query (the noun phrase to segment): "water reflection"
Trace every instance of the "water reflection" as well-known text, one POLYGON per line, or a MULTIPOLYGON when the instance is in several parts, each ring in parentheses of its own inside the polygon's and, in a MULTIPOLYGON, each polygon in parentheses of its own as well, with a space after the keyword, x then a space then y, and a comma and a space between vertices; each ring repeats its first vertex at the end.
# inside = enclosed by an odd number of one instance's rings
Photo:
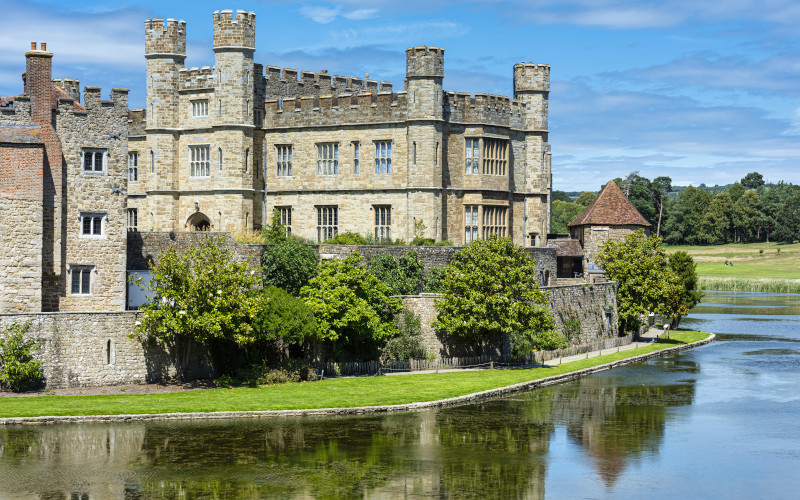
POLYGON ((512 397, 466 406, 394 415, 270 420, 246 420, 37 427, 11 427, 0 430, 0 476, 7 491, 31 493, 38 498, 190 498, 335 498, 412 496, 419 497, 462 497, 543 498, 551 434, 557 425, 565 426, 571 439, 587 450, 604 480, 612 484, 629 462, 646 453, 657 453, 664 434, 666 407, 678 404, 691 404, 693 389, 691 383, 656 386, 615 386, 614 377, 597 377, 512 397))

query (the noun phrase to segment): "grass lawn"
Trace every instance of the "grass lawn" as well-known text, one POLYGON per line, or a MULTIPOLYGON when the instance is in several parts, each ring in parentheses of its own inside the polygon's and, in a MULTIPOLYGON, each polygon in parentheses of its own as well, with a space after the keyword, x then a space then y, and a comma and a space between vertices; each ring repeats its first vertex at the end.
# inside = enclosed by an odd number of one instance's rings
POLYGON ((0 417, 80 415, 144 414, 164 413, 332 408, 398 404, 439 400, 565 373, 704 339, 709 334, 693 331, 674 331, 669 340, 639 348, 577 361, 550 368, 506 369, 393 376, 328 379, 317 382, 293 383, 255 388, 246 387, 199 390, 171 393, 139 395, 129 394, 94 396, 56 396, 10 397, 0 399, 0 417))
POLYGON ((668 253, 680 250, 684 250, 691 255, 697 264, 697 272, 699 277, 758 279, 762 278, 779 279, 800 279, 800 243, 789 245, 781 245, 774 243, 751 243, 749 244, 733 244, 710 246, 664 246, 668 253), (725 265, 725 261, 732 262, 733 266, 725 265))

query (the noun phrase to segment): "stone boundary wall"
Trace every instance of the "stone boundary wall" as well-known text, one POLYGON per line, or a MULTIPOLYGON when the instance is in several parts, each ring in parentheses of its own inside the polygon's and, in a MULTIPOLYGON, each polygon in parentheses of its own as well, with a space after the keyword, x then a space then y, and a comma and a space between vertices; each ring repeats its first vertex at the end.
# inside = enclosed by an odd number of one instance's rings
MULTIPOLYGON (((16 314, 0 314, 0 335, 4 336, 6 327, 13 323, 30 322, 30 327, 25 337, 37 340, 41 348, 34 353, 36 359, 41 361, 46 388, 84 387, 138 383, 152 383, 175 377, 176 371, 169 355, 161 349, 145 346, 140 341, 127 337, 134 331, 139 314, 132 312, 61 312, 57 313, 16 314)), ((192 376, 205 377, 214 375, 210 363, 205 357, 201 356, 194 360, 192 376)))
POLYGON ((573 335, 569 340, 574 345, 588 344, 600 339, 617 337, 619 333, 618 328, 618 316, 615 281, 599 284, 580 284, 546 287, 541 288, 549 293, 549 303, 554 315, 557 330, 563 334, 567 334, 564 321, 571 318, 578 319, 580 323, 580 331, 577 337, 573 335))
MULTIPOLYGON (((249 262, 252 266, 260 267, 265 245, 253 244, 241 244, 233 240, 230 233, 224 232, 129 232, 128 237, 128 270, 146 270, 148 261, 155 261, 160 251, 173 246, 181 254, 188 250, 190 246, 198 244, 208 237, 215 236, 224 238, 226 244, 241 260, 249 262)), ((428 272, 434 267, 442 267, 448 265, 454 254, 464 247, 412 246, 340 245, 319 244, 314 245, 322 260, 343 259, 357 251, 368 260, 383 252, 399 257, 408 250, 415 250, 423 264, 424 271, 428 272)), ((537 268, 541 268, 540 281, 545 275, 554 278, 557 273, 555 248, 547 247, 531 247, 523 249, 536 260, 537 268)))
POLYGON ((106 422, 124 421, 128 422, 158 420, 188 420, 211 419, 281 417, 306 416, 328 416, 373 413, 391 413, 461 405, 491 398, 566 382, 620 366, 637 363, 707 344, 715 340, 715 334, 709 334, 708 338, 688 344, 667 348, 567 373, 460 396, 440 400, 402 404, 345 408, 329 408, 286 410, 200 412, 184 413, 101 415, 69 416, 15 417, 0 418, 0 425, 71 423, 106 422))

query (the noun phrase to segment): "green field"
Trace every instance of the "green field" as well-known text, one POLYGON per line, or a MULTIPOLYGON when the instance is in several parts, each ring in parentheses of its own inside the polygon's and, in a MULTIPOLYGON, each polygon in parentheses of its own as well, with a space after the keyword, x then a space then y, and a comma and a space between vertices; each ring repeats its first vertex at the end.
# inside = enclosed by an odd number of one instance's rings
POLYGON ((196 390, 181 392, 140 395, 129 394, 94 396, 54 396, 8 397, 0 399, 0 417, 14 417, 80 415, 153 414, 166 413, 335 408, 399 404, 440 400, 570 372, 674 346, 687 344, 706 338, 709 334, 689 331, 671 333, 671 338, 643 347, 546 368, 486 370, 393 376, 345 378, 329 379, 317 382, 292 383, 254 388, 245 387, 196 390))
POLYGON ((683 250, 690 254, 697 264, 697 272, 699 277, 718 278, 770 279, 791 280, 800 280, 800 244, 784 245, 773 243, 752 243, 750 244, 733 244, 710 246, 664 246, 668 253, 683 250), (730 265, 725 265, 726 260, 730 265))

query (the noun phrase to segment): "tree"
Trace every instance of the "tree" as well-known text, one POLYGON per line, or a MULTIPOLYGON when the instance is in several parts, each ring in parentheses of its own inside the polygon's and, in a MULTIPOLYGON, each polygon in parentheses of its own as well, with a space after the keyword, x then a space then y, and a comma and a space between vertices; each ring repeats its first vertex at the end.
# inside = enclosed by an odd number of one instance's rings
POLYGON ((417 293, 421 282, 423 265, 415 250, 408 250, 398 259, 388 252, 382 252, 370 260, 367 265, 368 270, 375 276, 390 287, 392 295, 409 295, 417 293))
POLYGON ((24 337, 30 326, 29 321, 22 324, 14 323, 6 328, 6 338, 0 337, 0 387, 9 389, 14 392, 22 392, 39 384, 43 379, 41 362, 33 358, 33 351, 38 350, 40 347, 36 340, 32 339, 25 340, 24 337))
POLYGON ((554 201, 552 204, 552 232, 557 233, 566 233, 569 231, 568 224, 574 220, 585 208, 577 203, 560 201, 554 201))
POLYGON ((679 293, 677 298, 670 309, 668 314, 673 320, 671 326, 677 328, 682 317, 686 315, 702 298, 703 295, 701 291, 697 290, 697 284, 698 280, 696 272, 696 265, 691 256, 686 251, 678 251, 668 255, 668 266, 674 273, 680 286, 679 293))
POLYGON ((663 216, 665 200, 672 188, 671 183, 671 178, 666 176, 661 176, 654 179, 651 186, 652 186, 654 198, 656 199, 659 207, 658 216, 658 220, 656 236, 661 236, 662 216, 663 216))
POLYGON ((758 205, 759 207, 759 198, 755 190, 751 189, 744 192, 733 205, 732 215, 732 219, 734 235, 734 241, 739 242, 748 242, 752 241, 756 233, 759 216, 758 205))
POLYGON ((390 296, 392 292, 390 287, 367 271, 361 264, 363 258, 358 252, 354 252, 345 259, 324 262, 319 267, 319 274, 311 279, 308 285, 301 289, 300 296, 307 304, 318 322, 318 337, 330 342, 334 349, 334 355, 339 355, 346 349, 355 354, 375 356, 380 342, 396 334, 398 329, 393 322, 394 315, 402 309, 402 303, 398 298, 390 296))
POLYGON ((286 226, 281 223, 281 218, 280 211, 276 209, 273 212, 271 218, 271 223, 262 229, 262 234, 265 244, 277 244, 285 242, 289 237, 289 233, 286 226))
POLYGON ((728 189, 727 192, 731 198, 734 203, 746 192, 746 189, 741 183, 737 182, 731 185, 728 189))
POLYGON ((701 243, 715 245, 727 243, 732 241, 732 224, 733 202, 730 196, 727 192, 723 192, 716 195, 711 202, 703 217, 701 224, 701 232, 698 236, 697 240, 701 243))
POLYGON ((150 288, 153 293, 153 300, 142 307, 142 320, 133 336, 160 344, 168 348, 175 356, 179 375, 183 377, 188 366, 192 345, 197 344, 222 348, 213 350, 218 362, 224 363, 224 349, 235 346, 244 347, 257 341, 257 333, 252 324, 264 306, 258 286, 260 279, 248 264, 236 261, 232 252, 224 246, 224 239, 210 236, 197 246, 193 246, 181 257, 173 247, 163 251, 159 254, 156 264, 150 266, 151 279, 150 288))
POLYGON ((454 255, 453 259, 445 269, 442 296, 435 301, 439 315, 433 326, 439 331, 451 335, 474 340, 481 346, 503 334, 509 335, 513 351, 518 354, 528 354, 533 348, 551 349, 568 345, 565 338, 555 333, 554 319, 547 303, 547 294, 536 286, 537 271, 534 260, 521 248, 514 245, 510 238, 501 238, 491 234, 490 239, 473 242, 454 255))
POLYGON ((264 286, 276 286, 283 289, 293 296, 298 296, 302 287, 308 284, 310 279, 316 276, 319 259, 319 255, 313 247, 305 244, 295 238, 291 237, 272 245, 266 246, 262 257, 263 279, 264 286))
POLYGON ((264 301, 264 305, 254 319, 254 324, 258 340, 264 343, 271 343, 275 341, 281 341, 291 344, 299 344, 307 340, 316 338, 318 333, 316 318, 303 300, 291 295, 284 290, 274 286, 268 286, 263 289, 262 294, 264 301))
POLYGON ((584 192, 576 199, 575 203, 576 203, 584 208, 588 207, 591 203, 595 201, 598 195, 594 193, 590 192, 584 192))
POLYGON ((669 207, 667 220, 664 227, 665 239, 669 244, 700 244, 700 224, 706 210, 712 199, 707 191, 690 186, 689 185, 669 207))
POLYGON ((572 202, 572 200, 567 193, 561 190, 553 190, 551 196, 551 201, 557 201, 572 202))
POLYGON ((676 275, 669 269, 666 255, 661 245, 661 238, 654 236, 646 237, 641 229, 620 240, 612 239, 603 244, 597 260, 606 273, 609 279, 618 283, 617 295, 618 311, 621 324, 621 330, 626 332, 635 331, 649 312, 665 308, 665 297, 675 297, 678 292, 676 275))
POLYGON ((787 197, 777 214, 776 221, 776 228, 774 234, 777 241, 785 243, 791 243, 795 240, 800 238, 800 190, 795 190, 791 195, 787 197))
POLYGON ((764 185, 765 183, 762 175, 756 172, 751 172, 741 179, 741 183, 745 189, 757 189, 764 185))

